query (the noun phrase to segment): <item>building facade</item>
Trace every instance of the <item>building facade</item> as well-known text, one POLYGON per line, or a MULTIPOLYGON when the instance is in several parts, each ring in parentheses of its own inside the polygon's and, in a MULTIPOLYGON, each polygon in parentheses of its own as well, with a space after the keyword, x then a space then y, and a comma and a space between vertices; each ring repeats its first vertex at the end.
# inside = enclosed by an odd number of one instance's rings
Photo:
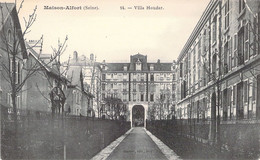
POLYGON ((226 121, 251 120, 260 118, 259 110, 260 108, 260 74, 259 29, 259 22, 260 2, 252 0, 245 1, 241 0, 234 1, 232 0, 211 0, 181 52, 177 60, 177 69, 176 67, 178 85, 177 88, 177 98, 176 117, 179 119, 196 119, 197 121, 206 120, 211 120, 210 132, 211 140, 215 138, 216 127, 218 119, 222 124, 226 121))
POLYGON ((96 108, 97 105, 96 98, 93 91, 97 91, 93 88, 97 86, 91 84, 92 81, 89 82, 87 76, 91 76, 93 74, 87 72, 90 67, 92 69, 93 65, 91 64, 95 63, 89 59, 87 59, 83 54, 80 58, 77 53, 76 50, 73 54, 73 56, 66 65, 68 65, 63 67, 68 69, 64 69, 67 79, 72 83, 68 86, 68 90, 70 94, 67 105, 69 105, 71 109, 72 114, 75 115, 80 115, 84 116, 93 117, 97 116, 94 107, 94 103, 96 108))
MULTIPOLYGON (((133 115, 132 115, 134 107, 142 107, 144 111, 144 119, 166 119, 172 112, 172 83, 173 63, 161 63, 159 59, 156 63, 151 63, 147 62, 147 56, 141 55, 139 53, 130 57, 130 63, 107 63, 104 61, 100 64, 102 71, 101 85, 103 105, 102 108, 102 113, 105 117, 109 117, 114 111, 111 107, 107 106, 104 100, 107 98, 117 98, 121 99, 123 103, 122 105, 127 107, 127 111, 126 116, 128 120, 132 122, 133 115)), ((144 125, 145 127, 145 120, 144 125)))
MULTIPOLYGON (((13 86, 22 86, 19 91, 15 91, 16 112, 18 115, 23 106, 26 106, 26 101, 27 93, 26 91, 22 92, 26 87, 27 83, 23 83, 23 79, 25 78, 25 74, 26 72, 23 68, 26 63, 24 63, 28 57, 27 54, 19 20, 16 9, 15 4, 11 3, 0 3, 0 8, 1 12, 0 19, 1 23, 0 24, 0 47, 1 45, 0 52, 0 107, 8 107, 8 113, 13 113, 14 111, 12 100, 12 90, 13 86), (17 48, 12 46, 17 45, 17 48)), ((14 89, 18 90, 18 87, 14 89)))

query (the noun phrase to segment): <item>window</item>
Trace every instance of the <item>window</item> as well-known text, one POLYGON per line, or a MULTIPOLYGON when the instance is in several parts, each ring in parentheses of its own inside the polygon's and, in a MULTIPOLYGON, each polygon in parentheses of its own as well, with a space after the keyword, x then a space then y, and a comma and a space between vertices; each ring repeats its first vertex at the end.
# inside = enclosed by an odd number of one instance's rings
MULTIPOLYGON (((21 79, 21 64, 20 63, 16 58, 15 63, 15 83, 18 84, 20 83, 21 79)), ((12 76, 12 74, 14 69, 13 66, 13 60, 11 57, 10 62, 10 70, 12 76)))
POLYGON ((145 77, 141 76, 141 81, 144 81, 144 78, 145 77))
POLYGON ((226 30, 229 26, 229 0, 227 0, 224 7, 225 7, 224 11, 225 11, 224 15, 225 13, 225 28, 226 30))
POLYGON ((150 71, 153 71, 154 70, 154 66, 152 64, 150 67, 150 71))
POLYGON ((11 30, 9 28, 7 38, 8 38, 7 41, 9 44, 11 41, 11 30))
POLYGON ((134 92, 133 97, 133 101, 136 101, 136 94, 134 92))
POLYGON ((145 94, 141 93, 141 101, 144 101, 144 95, 145 94))
POLYGON ((188 53, 188 64, 187 69, 188 67, 188 72, 190 72, 191 64, 191 53, 188 53))
POLYGON ((228 72, 228 57, 229 53, 228 49, 230 48, 228 48, 229 46, 227 41, 224 46, 224 62, 223 66, 224 72, 222 73, 227 74, 228 72))
POLYGON ((222 100, 223 110, 223 120, 227 120, 228 114, 228 96, 227 89, 224 89, 222 96, 222 100))
POLYGON ((242 65, 244 62, 244 27, 243 27, 239 30, 238 35, 238 58, 237 56, 238 60, 238 65, 242 65))
POLYGON ((123 83, 123 89, 126 89, 127 88, 127 84, 125 83, 123 83))
POLYGON ((141 62, 139 58, 138 59, 136 63, 136 71, 141 71, 141 62))
POLYGON ((236 89, 236 85, 234 85, 233 88, 233 105, 237 104, 236 103, 236 95, 237 97, 236 91, 237 87, 236 89))
POLYGON ((113 74, 111 74, 111 80, 113 78, 113 74))
POLYGON ((213 43, 216 42, 217 34, 217 29, 216 20, 216 16, 213 20, 212 25, 212 41, 213 43))
POLYGON ((245 26, 244 33, 244 39, 245 37, 244 44, 245 42, 244 47, 244 49, 245 61, 249 59, 249 53, 250 49, 249 44, 249 34, 250 36, 249 31, 249 29, 250 27, 248 22, 245 26))
POLYGON ((196 47, 195 45, 193 52, 193 66, 195 69, 196 65, 196 47))
POLYGON ((111 89, 113 89, 113 84, 110 84, 111 89))
POLYGON ((17 95, 16 100, 17 109, 20 109, 21 107, 21 99, 19 95, 18 97, 17 95))
POLYGON ((79 109, 76 109, 76 115, 79 115, 80 114, 79 109))
POLYGON ((154 75, 152 73, 150 76, 150 81, 154 81, 154 75))
POLYGON ((180 63, 180 77, 183 77, 183 63, 180 63))
POLYGON ((124 66, 124 71, 127 71, 127 66, 124 66))
POLYGON ((106 74, 102 74, 102 80, 105 80, 106 78, 106 74))
POLYGON ((174 84, 172 84, 172 90, 175 91, 176 87, 176 85, 174 84))
POLYGON ((12 96, 11 95, 13 94, 9 93, 7 95, 7 102, 11 107, 12 105, 12 96))
POLYGON ((248 103, 248 81, 244 81, 243 85, 244 91, 244 95, 243 93, 244 99, 244 103, 248 103))
POLYGON ((133 86, 133 91, 136 91, 136 83, 134 83, 133 86))
POLYGON ((257 90, 257 82, 254 77, 253 82, 252 86, 253 84, 252 91, 252 101, 255 101, 256 100, 257 90))
POLYGON ((150 95, 150 101, 153 102, 154 100, 154 94, 152 92, 150 95))
POLYGON ((234 49, 232 57, 232 67, 233 69, 236 65, 237 67, 237 34, 235 34, 234 37, 234 49))
POLYGON ((212 79, 213 81, 216 77, 216 71, 217 67, 216 69, 217 58, 216 54, 214 54, 212 60, 212 79))
POLYGON ((245 1, 243 0, 239 0, 239 13, 240 13, 244 10, 245 6, 245 1))
POLYGON ((123 76, 123 81, 127 81, 127 75, 125 73, 123 76))
POLYGON ((163 100, 164 100, 165 96, 164 94, 160 94, 160 99, 163 100))
POLYGON ((123 93, 123 101, 127 101, 127 94, 125 93, 123 93))
POLYGON ((136 73, 134 73, 133 76, 133 81, 136 81, 136 73))
POLYGON ((172 101, 175 101, 176 99, 176 98, 175 94, 172 94, 172 101))
POLYGON ((174 73, 173 75, 173 81, 177 80, 176 79, 176 75, 174 73))
POLYGON ((105 84, 103 82, 102 86, 102 90, 105 90, 105 84))
POLYGON ((232 37, 228 42, 228 62, 227 60, 228 66, 228 67, 229 72, 232 68, 232 52, 233 54, 232 49, 232 37))
POLYGON ((188 93, 187 87, 188 89, 187 84, 185 79, 183 82, 183 98, 186 98, 187 95, 188 93))
POLYGON ((237 109, 236 107, 237 118, 239 119, 243 119, 244 117, 244 110, 243 106, 244 108, 243 101, 243 82, 241 82, 237 84, 237 101, 236 105, 237 109))

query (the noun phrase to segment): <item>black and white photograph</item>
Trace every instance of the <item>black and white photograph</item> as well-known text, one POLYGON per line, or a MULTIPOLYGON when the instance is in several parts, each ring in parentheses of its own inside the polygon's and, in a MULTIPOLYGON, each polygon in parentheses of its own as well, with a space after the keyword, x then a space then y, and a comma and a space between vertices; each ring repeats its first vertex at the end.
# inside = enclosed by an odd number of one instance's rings
POLYGON ((0 108, 1 118, 0 159, 51 159, 76 160, 80 159, 93 160, 150 160, 209 159, 260 159, 260 0, 70 0, 0 0, 0 108))

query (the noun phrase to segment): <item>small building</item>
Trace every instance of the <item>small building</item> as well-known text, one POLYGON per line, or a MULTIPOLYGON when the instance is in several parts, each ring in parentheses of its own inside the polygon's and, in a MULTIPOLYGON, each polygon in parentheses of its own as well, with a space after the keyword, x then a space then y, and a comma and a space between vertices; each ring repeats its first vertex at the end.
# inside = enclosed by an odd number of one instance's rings
MULTIPOLYGON (((27 49, 28 55, 27 66, 37 65, 36 69, 28 79, 27 82, 27 93, 28 95, 26 100, 27 102, 26 109, 32 111, 52 112, 51 108, 52 104, 51 105, 50 93, 53 88, 56 84, 54 83, 60 82, 62 91, 66 94, 65 95, 66 99, 69 95, 69 94, 67 90, 67 85, 70 83, 58 68, 60 67, 56 61, 57 60, 51 60, 51 56, 49 54, 45 54, 39 53, 27 44, 28 45, 27 49)), ((65 103, 66 105, 66 100, 65 103)))

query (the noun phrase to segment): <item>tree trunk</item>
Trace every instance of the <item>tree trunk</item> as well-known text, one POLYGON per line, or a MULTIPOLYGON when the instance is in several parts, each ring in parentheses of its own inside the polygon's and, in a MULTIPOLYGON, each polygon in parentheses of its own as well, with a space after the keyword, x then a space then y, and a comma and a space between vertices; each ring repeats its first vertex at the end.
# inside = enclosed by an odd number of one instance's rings
POLYGON ((16 64, 15 59, 16 61, 15 55, 12 55, 12 67, 10 71, 11 73, 11 87, 12 91, 11 95, 13 111, 14 128, 14 136, 13 143, 14 141, 13 145, 14 149, 13 151, 14 153, 13 155, 15 158, 18 157, 18 150, 17 152, 18 146, 17 148, 18 143, 18 139, 17 135, 18 129, 17 112, 16 99, 17 92, 16 91, 16 74, 15 76, 16 70, 16 64))

